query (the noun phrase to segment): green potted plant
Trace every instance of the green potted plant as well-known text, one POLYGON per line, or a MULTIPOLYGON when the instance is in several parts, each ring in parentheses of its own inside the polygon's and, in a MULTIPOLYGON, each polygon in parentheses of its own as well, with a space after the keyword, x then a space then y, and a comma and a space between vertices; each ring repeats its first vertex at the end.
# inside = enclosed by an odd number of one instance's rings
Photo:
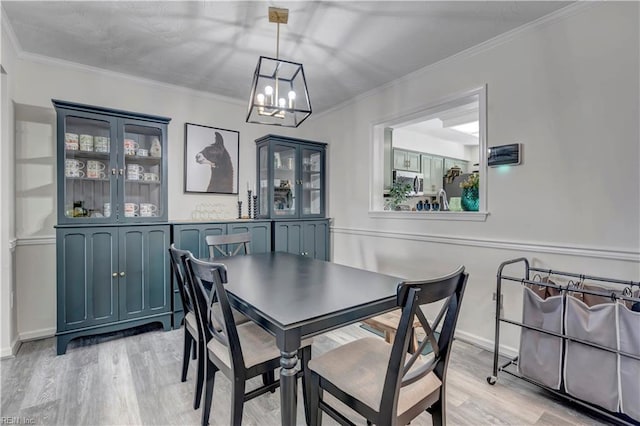
POLYGON ((389 200, 388 204, 391 210, 400 210, 399 206, 407 200, 409 192, 412 190, 412 186, 408 183, 395 182, 392 186, 389 192, 389 200))
POLYGON ((479 173, 473 173, 459 185, 462 189, 461 205, 464 211, 479 211, 479 173))

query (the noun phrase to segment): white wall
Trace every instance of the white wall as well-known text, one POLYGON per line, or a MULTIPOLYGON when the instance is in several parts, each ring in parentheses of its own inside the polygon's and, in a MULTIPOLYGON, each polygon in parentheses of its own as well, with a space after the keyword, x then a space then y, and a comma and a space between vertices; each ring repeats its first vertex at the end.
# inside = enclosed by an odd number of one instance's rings
MULTIPOLYGON (((428 275, 431 267, 464 263, 471 276, 458 330, 485 344, 493 339, 495 273, 500 262, 524 254, 538 266, 634 280, 640 279, 640 257, 639 84, 639 56, 638 3, 595 3, 575 5, 570 12, 451 58, 370 93, 324 115, 310 126, 315 136, 330 142, 329 175, 330 215, 334 218, 333 253, 335 262, 366 267, 413 278, 428 275), (487 84, 488 146, 519 142, 524 143, 524 161, 522 166, 488 170, 488 209, 490 213, 485 222, 429 220, 387 219, 368 214, 372 124, 388 121, 404 113, 416 111, 453 94, 463 92, 487 84)), ((521 302, 516 293, 505 293, 507 314, 518 316, 521 302)), ((516 347, 518 331, 507 329, 503 344, 516 347)))
POLYGON ((2 66, 6 73, 1 75, 0 102, 0 120, 1 124, 0 141, 0 357, 12 356, 17 349, 17 327, 16 308, 12 300, 15 290, 14 251, 15 247, 14 174, 14 108, 11 100, 13 92, 13 82, 16 71, 14 66, 15 54, 3 25, 0 37, 1 60, 2 66))

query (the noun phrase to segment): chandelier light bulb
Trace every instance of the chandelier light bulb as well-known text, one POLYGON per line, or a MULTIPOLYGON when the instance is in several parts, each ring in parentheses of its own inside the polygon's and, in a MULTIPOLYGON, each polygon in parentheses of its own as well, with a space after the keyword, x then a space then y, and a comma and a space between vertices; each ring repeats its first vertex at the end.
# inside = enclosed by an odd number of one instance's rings
POLYGON ((295 91, 292 90, 288 92, 289 106, 290 110, 294 108, 294 101, 296 97, 296 95, 295 91))
POLYGON ((257 94, 256 98, 258 105, 264 105, 265 97, 265 95, 261 93, 257 94))
POLYGON ((286 106, 286 102, 284 98, 279 98, 278 104, 279 102, 279 107, 284 108, 286 106))
POLYGON ((267 97, 267 104, 270 105, 274 105, 273 98, 273 87, 269 86, 266 86, 265 89, 265 93, 267 97))

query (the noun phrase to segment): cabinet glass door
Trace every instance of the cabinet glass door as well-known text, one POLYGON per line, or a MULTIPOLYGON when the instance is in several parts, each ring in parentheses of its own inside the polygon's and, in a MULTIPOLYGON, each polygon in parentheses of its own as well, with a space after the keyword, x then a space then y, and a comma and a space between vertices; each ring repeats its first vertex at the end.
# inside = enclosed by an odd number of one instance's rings
POLYGON ((258 215, 261 217, 269 217, 269 194, 268 161, 268 146, 264 145, 259 148, 258 156, 259 160, 258 181, 258 186, 259 190, 258 197, 259 208, 258 215))
POLYGON ((161 128, 139 124, 125 123, 121 149, 124 155, 123 171, 124 177, 124 184, 122 214, 126 221, 132 218, 146 218, 162 216, 164 213, 162 209, 164 204, 162 186, 164 178, 162 164, 163 149, 162 145, 163 137, 161 128))
POLYGON ((275 144, 273 146, 273 167, 274 173, 272 186, 273 190, 273 204, 272 208, 275 216, 296 216, 295 194, 296 178, 296 166, 297 168, 296 153, 297 150, 295 146, 275 144))
POLYGON ((95 222, 104 221, 116 212, 111 211, 111 206, 115 197, 115 184, 116 175, 111 173, 112 169, 115 173, 115 155, 111 153, 111 141, 115 139, 110 121, 78 116, 68 115, 64 119, 64 185, 63 189, 64 215, 67 220, 90 221, 95 222))
POLYGON ((301 181, 302 185, 302 216, 311 215, 322 215, 322 194, 323 190, 322 173, 322 152, 314 149, 302 148, 302 177, 301 181))

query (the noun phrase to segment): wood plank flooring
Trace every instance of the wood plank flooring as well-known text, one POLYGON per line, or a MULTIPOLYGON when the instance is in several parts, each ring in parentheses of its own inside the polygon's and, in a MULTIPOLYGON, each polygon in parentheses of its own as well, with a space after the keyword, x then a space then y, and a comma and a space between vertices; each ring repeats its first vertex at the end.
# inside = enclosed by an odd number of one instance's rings
MULTIPOLYGON (((0 362, 1 388, 0 422, 7 424, 6 417, 16 418, 24 424, 73 425, 199 425, 201 410, 192 410, 196 363, 191 361, 187 383, 180 383, 183 330, 164 332, 160 328, 144 327, 139 329, 76 340, 70 343, 66 355, 56 356, 54 338, 24 343, 15 358, 0 362)), ((530 384, 503 374, 495 386, 487 385, 485 378, 491 373, 492 353, 456 339, 453 348, 448 374, 447 409, 449 425, 551 425, 606 424, 530 384)), ((245 403, 243 425, 280 425, 279 392, 267 394, 245 403)), ((359 337, 370 337, 374 335, 355 324, 314 338, 313 354, 317 355, 359 337)), ((231 384, 222 373, 216 375, 211 425, 229 425, 231 384)), ((410 423, 415 426, 431 425, 431 418, 426 412, 410 423)), ((298 424, 305 424, 301 395, 298 400, 298 424)), ((323 415, 324 425, 336 425, 332 419, 323 415)), ((366 424, 362 419, 351 417, 358 424, 366 424)))

